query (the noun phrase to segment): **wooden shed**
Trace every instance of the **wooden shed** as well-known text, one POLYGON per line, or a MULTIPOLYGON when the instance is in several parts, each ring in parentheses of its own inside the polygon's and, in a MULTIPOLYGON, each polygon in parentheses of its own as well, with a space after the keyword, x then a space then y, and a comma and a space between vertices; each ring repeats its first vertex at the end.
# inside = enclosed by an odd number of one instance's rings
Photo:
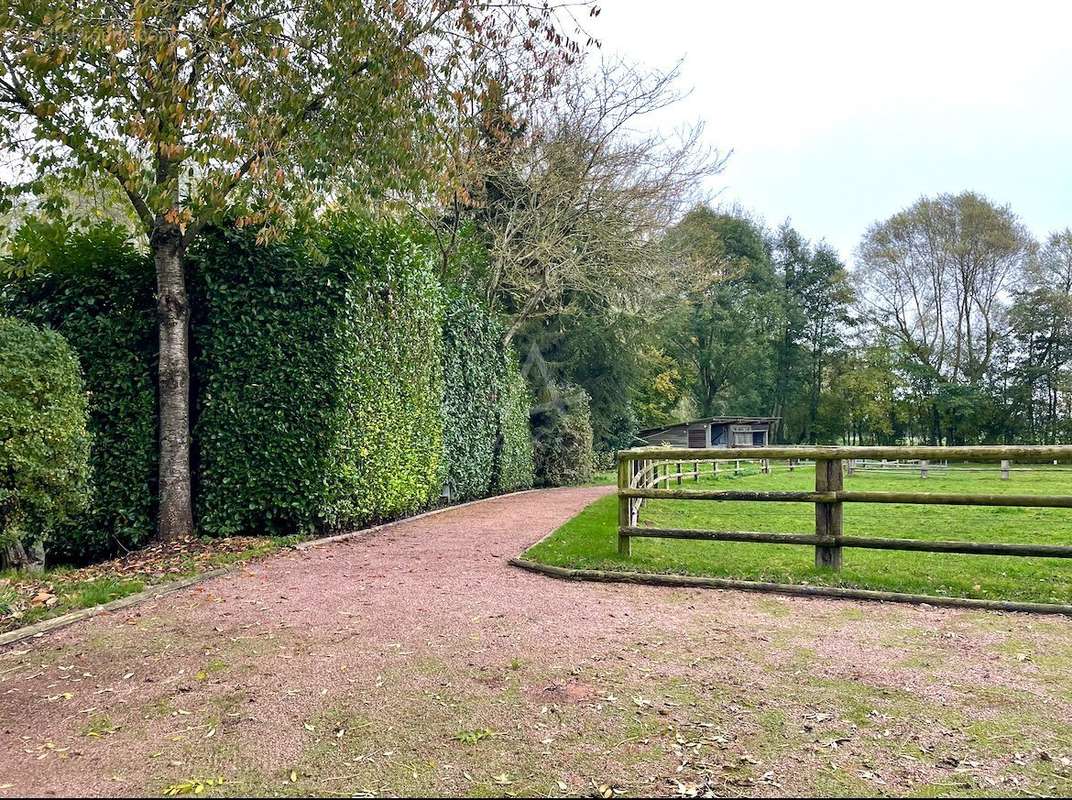
POLYGON ((778 417, 736 417, 724 416, 704 418, 643 430, 638 433, 638 438, 647 444, 655 446, 666 445, 684 448, 715 448, 766 447, 770 442, 771 426, 778 421, 778 417))

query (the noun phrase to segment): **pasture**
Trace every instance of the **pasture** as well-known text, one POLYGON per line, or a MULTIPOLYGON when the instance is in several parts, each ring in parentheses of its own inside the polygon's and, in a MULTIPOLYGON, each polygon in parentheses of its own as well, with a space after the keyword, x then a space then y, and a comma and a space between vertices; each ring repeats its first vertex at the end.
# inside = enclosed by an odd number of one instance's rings
MULTIPOLYGON (((630 558, 619 557, 616 545, 617 505, 613 495, 598 500, 524 555, 532 561, 563 567, 680 574, 787 583, 836 586, 922 594, 1053 603, 1072 603, 1072 559, 904 552, 852 549, 845 552, 843 569, 838 573, 814 567, 813 548, 792 545, 668 540, 634 538, 630 558)), ((844 511, 844 534, 937 540, 1050 544, 1072 544, 1072 509, 846 503, 844 511)), ((809 503, 770 503, 658 499, 644 501, 638 525, 651 527, 793 533, 811 533, 814 529, 814 506, 809 503)), ((983 471, 932 471, 925 480, 916 473, 859 472, 845 478, 845 490, 1012 494, 1072 494, 1072 473, 1040 467, 1027 471, 1013 471, 1009 480, 1002 480, 997 465, 983 471)), ((698 481, 684 480, 684 488, 737 489, 759 491, 809 491, 816 485, 813 467, 799 467, 791 473, 779 462, 770 474, 762 474, 752 465, 737 477, 723 466, 717 478, 705 470, 698 481)))

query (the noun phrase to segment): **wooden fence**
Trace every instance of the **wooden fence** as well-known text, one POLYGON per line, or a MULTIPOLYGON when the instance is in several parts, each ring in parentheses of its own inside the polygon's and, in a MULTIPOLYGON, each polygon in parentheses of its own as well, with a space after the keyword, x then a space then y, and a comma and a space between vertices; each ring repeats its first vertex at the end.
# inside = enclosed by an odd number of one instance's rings
POLYGON ((925 480, 932 472, 941 475, 984 472, 993 474, 1000 472, 1001 480, 1010 480, 1010 473, 1021 472, 1072 472, 1072 466, 1059 466, 1056 460, 1044 467, 1030 466, 1012 466, 1013 462, 1008 459, 1001 459, 996 466, 982 466, 975 464, 967 466, 955 466, 946 461, 933 461, 926 459, 903 460, 851 459, 845 461, 847 474, 851 476, 857 473, 886 473, 910 475, 917 475, 925 480))
POLYGON ((631 539, 639 537, 815 546, 815 565, 835 570, 841 567, 844 548, 854 548, 1031 557, 1072 557, 1072 546, 960 541, 941 541, 862 536, 845 536, 842 531, 843 508, 845 502, 1072 508, 1072 495, 987 494, 845 491, 842 471, 848 459, 937 461, 1046 463, 1072 460, 1072 446, 997 446, 989 447, 782 447, 735 449, 731 460, 723 449, 639 448, 618 452, 618 549, 620 556, 629 557, 631 539), (815 507, 815 529, 813 534, 646 528, 638 527, 638 510, 645 499, 812 503, 815 507), (815 463, 815 491, 743 491, 669 487, 672 481, 697 480, 705 464, 717 473, 719 463, 761 459, 769 471, 771 461, 783 459, 792 464, 807 460, 815 463))

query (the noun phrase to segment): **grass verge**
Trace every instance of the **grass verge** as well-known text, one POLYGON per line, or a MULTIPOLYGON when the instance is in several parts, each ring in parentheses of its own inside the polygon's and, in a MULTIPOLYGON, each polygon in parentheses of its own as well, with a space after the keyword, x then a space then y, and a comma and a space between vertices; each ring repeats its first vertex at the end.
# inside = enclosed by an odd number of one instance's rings
POLYGON ((190 577, 232 564, 248 562, 271 554, 297 543, 306 537, 237 537, 228 539, 190 538, 148 547, 118 558, 81 568, 57 567, 38 573, 8 570, 0 572, 0 633, 59 616, 74 611, 104 604, 174 580, 190 577))

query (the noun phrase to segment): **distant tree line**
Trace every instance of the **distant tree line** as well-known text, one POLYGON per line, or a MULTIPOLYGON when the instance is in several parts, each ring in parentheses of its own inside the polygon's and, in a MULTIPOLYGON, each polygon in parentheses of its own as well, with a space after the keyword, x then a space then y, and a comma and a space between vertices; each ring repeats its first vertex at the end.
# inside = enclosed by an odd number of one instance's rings
POLYGON ((1072 230, 1065 229, 1037 243, 1013 211, 973 192, 924 198, 865 231, 851 271, 831 245, 809 241, 788 222, 772 230, 740 210, 694 206, 659 240, 662 253, 674 265, 636 297, 637 307, 602 320, 595 308, 579 306, 567 322, 534 326, 529 335, 541 342, 567 377, 591 393, 598 448, 610 450, 633 443, 637 429, 695 417, 727 414, 778 416, 777 439, 784 442, 878 444, 1059 443, 1072 439, 1072 230))

